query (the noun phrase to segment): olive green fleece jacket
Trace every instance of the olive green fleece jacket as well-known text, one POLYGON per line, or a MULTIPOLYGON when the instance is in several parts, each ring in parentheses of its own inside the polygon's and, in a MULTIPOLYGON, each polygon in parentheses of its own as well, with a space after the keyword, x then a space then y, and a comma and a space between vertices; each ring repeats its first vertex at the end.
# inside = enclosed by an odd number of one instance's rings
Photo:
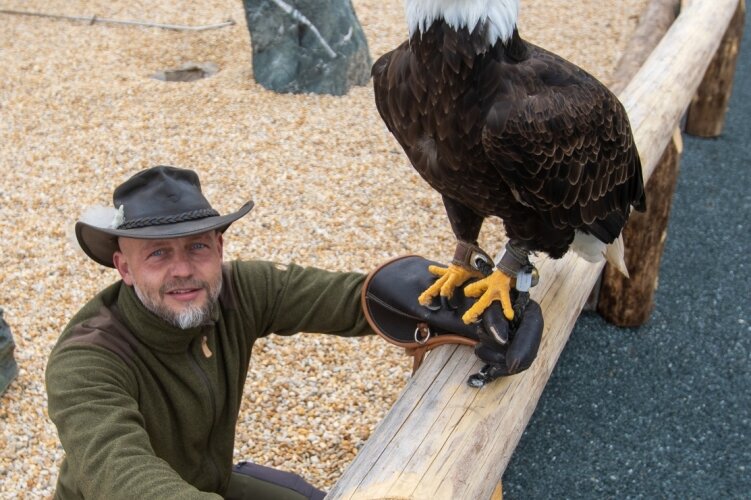
POLYGON ((372 333, 362 313, 359 298, 364 276, 353 273, 332 273, 321 270, 254 261, 229 263, 223 266, 223 288, 209 324, 185 331, 169 325, 144 308, 131 287, 119 282, 105 289, 81 309, 66 327, 49 357, 46 373, 49 414, 57 429, 66 455, 61 466, 55 498, 127 499, 216 498, 226 490, 231 472, 235 429, 254 340, 272 333, 289 335, 302 331, 351 336, 372 333))

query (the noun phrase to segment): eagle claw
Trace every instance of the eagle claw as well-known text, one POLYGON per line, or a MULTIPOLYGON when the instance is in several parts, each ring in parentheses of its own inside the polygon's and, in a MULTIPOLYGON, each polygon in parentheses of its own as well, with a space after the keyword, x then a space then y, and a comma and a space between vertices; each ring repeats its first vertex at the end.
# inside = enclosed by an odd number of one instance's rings
POLYGON ((458 309, 458 306, 454 305, 451 301, 451 297, 447 297, 442 295, 441 298, 441 307, 452 311, 458 309))

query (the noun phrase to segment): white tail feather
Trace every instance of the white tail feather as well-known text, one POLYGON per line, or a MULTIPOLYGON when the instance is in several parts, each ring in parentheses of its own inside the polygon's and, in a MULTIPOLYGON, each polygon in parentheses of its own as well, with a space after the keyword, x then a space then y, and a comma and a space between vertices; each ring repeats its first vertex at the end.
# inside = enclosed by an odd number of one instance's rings
POLYGON ((613 243, 607 245, 598 239, 593 235, 577 231, 571 248, 587 261, 595 263, 605 259, 626 277, 630 277, 625 262, 625 253, 623 239, 621 234, 613 243))
POLYGON ((608 263, 612 265, 627 278, 631 278, 630 277, 625 261, 625 250, 622 233, 613 243, 606 246, 606 250, 605 257, 608 263))

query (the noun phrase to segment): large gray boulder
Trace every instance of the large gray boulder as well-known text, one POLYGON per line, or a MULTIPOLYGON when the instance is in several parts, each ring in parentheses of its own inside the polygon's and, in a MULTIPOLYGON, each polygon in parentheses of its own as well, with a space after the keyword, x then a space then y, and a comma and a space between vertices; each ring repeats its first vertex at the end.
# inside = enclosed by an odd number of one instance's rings
POLYGON ((4 393, 11 382, 18 374, 18 367, 14 358, 13 353, 15 346, 9 327, 3 318, 3 311, 0 307, 0 394, 4 393))
POLYGON ((268 89, 283 93, 309 93, 345 95, 353 85, 366 85, 370 77, 371 60, 365 36, 349 0, 244 0, 244 4, 253 52, 253 68, 255 80, 268 89))

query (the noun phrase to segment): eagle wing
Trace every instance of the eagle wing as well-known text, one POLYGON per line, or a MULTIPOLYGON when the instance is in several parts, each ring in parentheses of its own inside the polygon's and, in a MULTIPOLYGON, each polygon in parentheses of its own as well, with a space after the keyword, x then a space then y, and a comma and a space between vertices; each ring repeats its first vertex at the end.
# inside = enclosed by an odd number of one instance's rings
POLYGON ((499 68, 506 83, 497 96, 487 115, 482 137, 483 144, 487 157, 511 189, 517 200, 544 216, 557 228, 577 228, 591 233, 608 244, 617 237, 626 221, 631 205, 639 209, 645 208, 641 165, 626 112, 616 97, 602 84, 583 70, 563 59, 538 47, 530 46, 531 57, 520 63, 499 68))
POLYGON ((374 88, 376 108, 389 130, 406 150, 410 146, 409 141, 403 141, 401 137, 410 137, 410 124, 416 124, 420 121, 417 115, 424 106, 414 105, 425 101, 427 94, 426 75, 415 66, 415 61, 408 49, 408 43, 406 42, 394 50, 385 54, 379 58, 373 66, 371 72, 374 82, 374 88))

